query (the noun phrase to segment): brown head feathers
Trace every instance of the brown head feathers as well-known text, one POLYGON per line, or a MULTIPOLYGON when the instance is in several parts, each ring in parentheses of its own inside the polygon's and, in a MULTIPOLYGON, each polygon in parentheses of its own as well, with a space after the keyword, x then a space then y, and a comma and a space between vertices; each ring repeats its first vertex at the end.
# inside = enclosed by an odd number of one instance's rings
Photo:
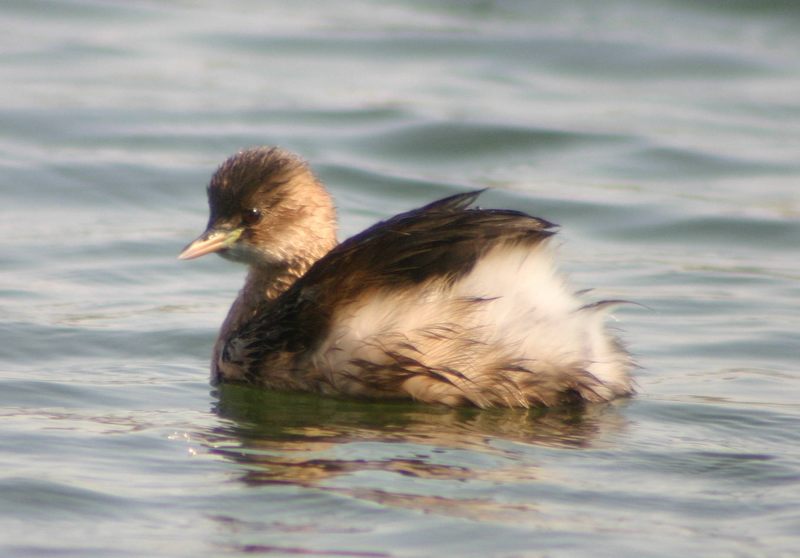
MULTIPOLYGON (((207 190, 211 221, 228 218, 259 203, 256 198, 259 194, 263 195, 269 192, 275 194, 299 177, 315 180, 306 162, 297 155, 277 147, 266 148, 258 147, 241 151, 224 162, 213 175, 207 190)), ((280 196, 276 196, 271 205, 280 203, 280 196)))

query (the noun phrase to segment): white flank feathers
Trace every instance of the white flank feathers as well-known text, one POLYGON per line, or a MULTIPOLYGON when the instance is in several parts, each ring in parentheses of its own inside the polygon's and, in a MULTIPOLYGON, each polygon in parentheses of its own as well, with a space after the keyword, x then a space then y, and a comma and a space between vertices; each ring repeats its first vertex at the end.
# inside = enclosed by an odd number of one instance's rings
POLYGON ((606 400, 632 391, 627 372, 631 366, 630 359, 604 327, 605 306, 588 307, 569 290, 555 268, 550 248, 546 241, 535 247, 501 245, 484 256, 467 275, 448 286, 440 278, 412 288, 368 292, 363 298, 340 309, 333 317, 330 333, 312 359, 313 366, 341 392, 357 395, 378 395, 370 384, 356 379, 364 377, 362 362, 380 365, 415 362, 442 374, 444 382, 425 374, 414 375, 403 383, 402 390, 418 400, 456 404, 465 398, 482 407, 500 403, 524 405, 540 402, 552 404, 547 393, 563 391, 579 373, 593 379, 590 394, 580 393, 588 400, 606 400), (539 392, 531 396, 524 386, 539 392))

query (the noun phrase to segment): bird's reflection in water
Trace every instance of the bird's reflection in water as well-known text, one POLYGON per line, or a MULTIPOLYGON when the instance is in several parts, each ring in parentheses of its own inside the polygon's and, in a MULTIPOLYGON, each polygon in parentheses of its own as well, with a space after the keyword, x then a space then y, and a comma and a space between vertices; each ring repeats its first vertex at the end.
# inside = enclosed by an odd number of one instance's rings
POLYGON ((402 478, 437 481, 479 481, 483 483, 530 483, 540 477, 531 446, 580 449, 595 445, 624 426, 624 419, 613 404, 557 409, 505 409, 447 408, 404 402, 368 402, 325 398, 314 395, 278 393, 231 385, 219 387, 216 411, 226 424, 205 435, 211 450, 242 465, 242 482, 255 485, 286 484, 321 489, 391 506, 478 519, 497 519, 533 507, 498 502, 490 497, 460 497, 449 483, 447 490, 437 490, 434 484, 423 494, 404 492, 402 482, 392 483, 385 474, 365 487, 365 479, 342 483, 346 476, 367 471, 377 471, 402 478))

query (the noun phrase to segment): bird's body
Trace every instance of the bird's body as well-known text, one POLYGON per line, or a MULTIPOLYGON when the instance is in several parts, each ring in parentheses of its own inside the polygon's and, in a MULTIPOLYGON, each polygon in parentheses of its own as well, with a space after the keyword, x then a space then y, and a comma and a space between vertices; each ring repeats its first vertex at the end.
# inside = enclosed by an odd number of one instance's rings
POLYGON ((209 186, 210 219, 208 230, 180 255, 186 259, 212 252, 250 264, 250 273, 219 334, 212 363, 212 374, 216 381, 250 383, 273 389, 303 390, 370 398, 407 398, 450 405, 505 406, 557 405, 569 401, 603 401, 631 393, 630 357, 604 326, 604 315, 613 302, 586 304, 570 291, 555 269, 549 242, 554 225, 518 211, 469 208, 480 192, 455 195, 383 221, 336 246, 332 201, 302 160, 280 149, 257 148, 237 154, 220 167, 209 186))

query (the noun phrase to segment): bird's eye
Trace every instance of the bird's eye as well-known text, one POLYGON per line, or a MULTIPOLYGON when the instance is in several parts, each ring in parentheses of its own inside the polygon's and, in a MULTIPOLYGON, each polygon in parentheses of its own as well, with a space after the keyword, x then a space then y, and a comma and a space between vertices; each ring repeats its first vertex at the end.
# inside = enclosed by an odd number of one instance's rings
POLYGON ((242 211, 242 222, 246 225, 252 225, 258 222, 261 218, 261 213, 259 209, 255 208, 251 208, 242 211))

